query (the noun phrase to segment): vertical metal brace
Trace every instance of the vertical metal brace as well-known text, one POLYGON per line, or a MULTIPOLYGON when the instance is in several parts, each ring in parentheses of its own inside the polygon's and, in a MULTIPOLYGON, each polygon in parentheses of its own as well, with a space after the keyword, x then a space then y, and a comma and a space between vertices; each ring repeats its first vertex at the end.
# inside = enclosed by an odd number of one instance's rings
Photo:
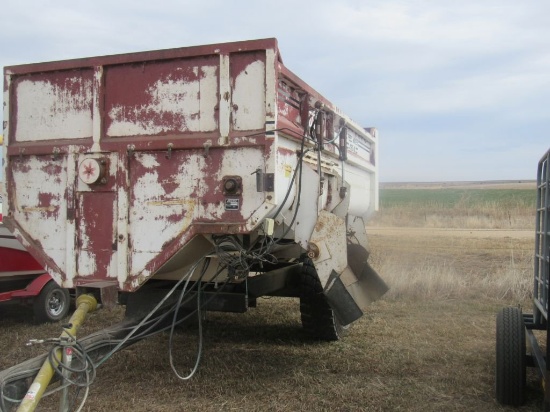
POLYGON ((319 151, 323 151, 324 150, 324 146, 325 124, 325 112, 320 109, 318 110, 320 110, 316 118, 315 131, 319 151))
POLYGON ((345 121, 346 120, 342 119, 340 120, 341 128, 339 138, 339 144, 340 160, 342 161, 346 161, 348 157, 347 156, 347 129, 345 125, 345 121))

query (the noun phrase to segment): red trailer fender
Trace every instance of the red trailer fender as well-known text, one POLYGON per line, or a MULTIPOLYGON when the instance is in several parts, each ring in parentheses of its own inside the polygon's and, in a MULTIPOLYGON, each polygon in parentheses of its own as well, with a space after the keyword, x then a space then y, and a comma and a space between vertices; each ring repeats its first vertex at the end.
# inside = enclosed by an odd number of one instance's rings
MULTIPOLYGON (((52 280, 51 275, 44 273, 35 279, 24 289, 14 291, 10 292, 12 298, 25 298, 34 297, 38 296, 44 287, 48 282, 52 280)), ((0 297, 0 301, 2 300, 0 297)))

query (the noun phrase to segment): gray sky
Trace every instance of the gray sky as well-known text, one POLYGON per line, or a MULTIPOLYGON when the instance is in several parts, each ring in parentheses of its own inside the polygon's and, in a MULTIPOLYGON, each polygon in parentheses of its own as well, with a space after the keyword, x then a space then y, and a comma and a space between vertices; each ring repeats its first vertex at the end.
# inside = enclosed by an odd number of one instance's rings
POLYGON ((318 0, 314 1, 212 0, 195 1, 179 0, 160 1, 122 0, 21 0, 3 2, 2 34, 0 38, 0 66, 269 37, 277 37, 284 64, 363 126, 377 126, 380 136, 380 177, 382 181, 413 181, 534 179, 538 160, 550 146, 550 2, 530 0, 522 2, 507 0, 318 0))

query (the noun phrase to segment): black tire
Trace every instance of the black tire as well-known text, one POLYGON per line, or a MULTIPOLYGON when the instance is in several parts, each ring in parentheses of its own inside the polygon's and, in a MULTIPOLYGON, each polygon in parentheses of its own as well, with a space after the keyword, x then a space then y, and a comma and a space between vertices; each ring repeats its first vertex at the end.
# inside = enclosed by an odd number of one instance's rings
POLYGON ((323 289, 314 266, 310 259, 304 259, 301 275, 300 304, 301 322, 306 333, 311 337, 318 340, 327 341, 336 341, 346 336, 349 332, 350 325, 343 326, 338 320, 328 302, 326 297, 323 293, 323 289))
POLYGON ((524 399, 526 376, 526 350, 525 327, 521 310, 517 308, 509 307, 500 310, 497 316, 496 327, 496 393, 497 401, 503 405, 518 406, 524 404, 524 399))
POLYGON ((34 301, 33 307, 35 320, 39 323, 60 321, 62 319, 68 314, 70 307, 70 295, 68 290, 61 287, 52 280, 46 284, 34 301))

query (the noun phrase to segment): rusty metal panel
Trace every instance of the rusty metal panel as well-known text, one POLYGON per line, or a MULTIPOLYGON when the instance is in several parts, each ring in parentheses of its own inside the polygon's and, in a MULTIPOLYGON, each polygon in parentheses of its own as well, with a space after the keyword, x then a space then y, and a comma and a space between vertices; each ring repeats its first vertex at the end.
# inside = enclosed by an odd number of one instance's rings
POLYGON ((266 117, 265 102, 266 92, 266 55, 264 50, 258 52, 240 53, 235 53, 230 56, 230 72, 232 88, 232 92, 231 121, 233 130, 255 130, 264 128, 266 117))
POLYGON ((171 244, 185 244, 194 234, 190 226, 194 224, 212 224, 221 222, 246 226, 252 215, 264 203, 264 194, 256 192, 256 179, 253 173, 257 168, 263 168, 264 160, 263 150, 251 147, 227 150, 211 149, 205 158, 203 150, 174 151, 169 158, 162 152, 140 152, 133 155, 129 162, 130 187, 129 224, 131 256, 130 276, 139 276, 150 265, 157 265, 153 259, 164 263, 172 256, 167 247, 171 244), (242 186, 239 193, 234 195, 224 194, 222 178, 235 170, 239 171, 242 186), (152 233, 163 234, 160 236, 151 236, 152 233), (238 206, 229 209, 228 204, 238 206), (243 159, 247 159, 247 163, 241 163, 243 159))
POLYGON ((15 97, 15 113, 14 126, 15 140, 21 142, 45 140, 86 138, 92 136, 92 83, 93 71, 88 68, 76 71, 68 71, 48 73, 40 73, 16 78, 12 85, 15 97))
POLYGON ((26 157, 10 162, 10 179, 7 183, 7 189, 10 193, 10 217, 17 221, 19 229, 30 235, 31 240, 36 243, 32 246, 37 247, 48 256, 57 268, 45 263, 46 269, 51 268, 51 274, 59 280, 61 275, 56 269, 65 270, 65 240, 67 219, 66 197, 67 179, 67 157, 60 157, 54 162, 50 156, 35 156, 33 157, 26 157))
POLYGON ((176 134, 198 132, 212 132, 218 129, 217 107, 218 101, 218 80, 219 56, 206 56, 200 58, 145 62, 107 67, 104 74, 106 91, 105 100, 105 135, 112 137, 176 134))
POLYGON ((116 192, 78 192, 77 197, 77 237, 78 241, 77 254, 77 274, 79 278, 93 276, 95 281, 104 279, 116 273, 116 266, 115 255, 117 246, 116 235, 113 225, 116 220, 116 192))

